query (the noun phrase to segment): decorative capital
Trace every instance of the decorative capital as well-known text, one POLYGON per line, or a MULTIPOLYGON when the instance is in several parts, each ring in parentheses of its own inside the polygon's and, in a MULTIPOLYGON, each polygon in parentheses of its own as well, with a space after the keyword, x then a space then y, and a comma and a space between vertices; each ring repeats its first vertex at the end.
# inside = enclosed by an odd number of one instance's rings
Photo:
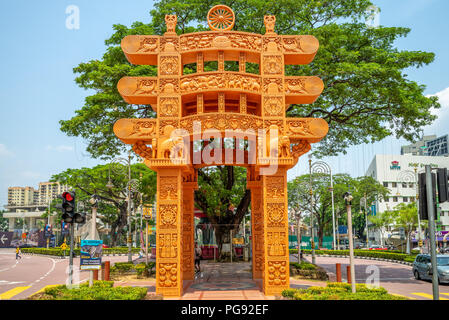
POLYGON ((266 30, 266 33, 264 34, 275 34, 274 30, 275 26, 276 18, 274 15, 265 15, 264 18, 264 22, 266 30))

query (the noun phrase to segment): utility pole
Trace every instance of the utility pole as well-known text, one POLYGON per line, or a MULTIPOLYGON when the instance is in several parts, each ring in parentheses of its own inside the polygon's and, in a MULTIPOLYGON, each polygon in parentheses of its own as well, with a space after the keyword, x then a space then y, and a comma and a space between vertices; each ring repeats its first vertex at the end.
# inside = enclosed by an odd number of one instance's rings
POLYGON ((438 277, 437 262, 436 253, 435 230, 435 212, 433 192, 432 170, 430 165, 425 165, 426 183, 427 208, 428 216, 428 221, 430 237, 430 250, 431 258, 432 278, 433 300, 439 300, 439 290, 438 277))
POLYGON ((301 222, 300 223, 301 218, 301 214, 298 210, 298 212, 295 211, 297 222, 297 234, 298 252, 298 263, 301 263, 301 232, 300 228, 301 222))
MULTIPOLYGON (((96 240, 96 226, 97 212, 98 200, 96 196, 97 195, 93 195, 91 199, 89 201, 92 205, 92 213, 91 224, 90 237, 88 237, 92 240, 96 240)), ((93 287, 94 274, 94 270, 90 270, 89 281, 89 287, 93 287)))
POLYGON ((128 230, 127 234, 128 250, 128 262, 132 264, 132 246, 131 225, 131 175, 131 165, 130 167, 131 159, 131 153, 129 153, 128 158, 128 198, 128 207, 127 205, 128 211, 127 218, 128 230))
POLYGON ((416 197, 416 205, 418 217, 418 242, 419 248, 421 255, 423 252, 423 245, 422 236, 421 223, 419 211, 419 181, 417 173, 417 168, 416 166, 414 167, 415 177, 416 197))
POLYGON ((349 241, 350 263, 351 285, 352 293, 356 293, 356 287, 355 283, 356 283, 355 273, 354 252, 353 242, 352 223, 352 219, 351 206, 353 197, 352 196, 349 192, 344 193, 344 198, 346 205, 348 224, 348 235, 349 241))

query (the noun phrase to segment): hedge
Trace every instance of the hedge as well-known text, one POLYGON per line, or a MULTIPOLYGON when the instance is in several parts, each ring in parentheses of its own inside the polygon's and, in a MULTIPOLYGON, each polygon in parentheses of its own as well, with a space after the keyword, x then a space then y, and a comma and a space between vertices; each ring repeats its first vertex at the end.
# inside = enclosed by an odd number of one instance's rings
MULTIPOLYGON (((60 256, 69 256, 70 252, 70 249, 63 250, 59 247, 54 248, 21 248, 22 253, 39 254, 45 255, 60 256)), ((128 248, 122 247, 115 247, 113 248, 103 248, 103 255, 110 254, 128 254, 128 248)), ((75 255, 80 256, 80 249, 78 248, 73 250, 75 255)), ((137 253, 141 250, 138 248, 132 248, 132 253, 137 253)))
POLYGON ((94 281, 93 287, 89 288, 88 284, 83 284, 79 286, 79 288, 70 289, 63 285, 47 288, 45 289, 43 294, 38 294, 29 298, 31 300, 141 300, 145 298, 148 289, 144 287, 113 287, 113 281, 94 281))
MULTIPOLYGON (((366 250, 354 250, 354 255, 360 257, 364 257, 379 258, 400 261, 413 262, 416 256, 417 255, 410 255, 401 253, 389 252, 376 251, 366 250)), ((338 255, 349 256, 349 250, 315 250, 315 254, 320 255, 338 255)), ((310 249, 302 249, 301 251, 306 254, 311 254, 312 250, 310 249)), ((299 251, 296 249, 290 249, 290 254, 296 253, 299 251)))
POLYGON ((408 300, 408 298, 395 296, 390 294, 383 288, 370 288, 363 284, 356 284, 356 293, 352 293, 351 284, 343 283, 328 283, 326 287, 313 286, 306 289, 287 289, 282 292, 282 296, 292 300, 408 300))
POLYGON ((138 277, 149 277, 153 272, 154 266, 155 268, 155 264, 156 263, 152 262, 147 263, 149 264, 141 263, 134 265, 133 263, 125 262, 117 262, 111 267, 110 271, 111 273, 115 273, 122 274, 132 272, 136 272, 138 277))

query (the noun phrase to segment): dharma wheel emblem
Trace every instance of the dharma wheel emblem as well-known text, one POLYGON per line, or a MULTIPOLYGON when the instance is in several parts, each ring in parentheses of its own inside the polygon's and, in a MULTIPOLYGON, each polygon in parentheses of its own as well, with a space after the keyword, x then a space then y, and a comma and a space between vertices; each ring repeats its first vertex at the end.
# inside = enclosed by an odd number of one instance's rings
POLYGON ((235 23, 235 17, 234 13, 230 7, 223 5, 217 5, 209 10, 207 18, 209 27, 214 31, 228 31, 232 29, 235 23))

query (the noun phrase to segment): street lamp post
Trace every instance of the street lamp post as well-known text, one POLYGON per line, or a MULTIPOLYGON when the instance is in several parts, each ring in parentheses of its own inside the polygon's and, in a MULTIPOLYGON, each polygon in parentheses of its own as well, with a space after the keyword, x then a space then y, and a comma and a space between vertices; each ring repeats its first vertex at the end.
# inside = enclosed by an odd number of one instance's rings
MULTIPOLYGON (((334 195, 333 180, 332 171, 330 165, 323 161, 318 161, 311 164, 312 172, 313 173, 318 173, 329 174, 330 176, 330 186, 329 191, 331 192, 332 214, 332 220, 333 240, 333 248, 335 251, 336 245, 336 239, 335 218, 334 199, 334 195)), ((309 159, 311 159, 311 156, 309 156, 309 159)))
POLYGON ((364 206, 365 216, 365 220, 366 236, 366 241, 368 249, 369 247, 369 235, 368 222, 367 205, 367 196, 365 192, 364 195, 365 196, 360 199, 360 207, 364 206))
POLYGON ((312 156, 313 155, 309 154, 309 183, 310 191, 309 189, 310 199, 310 217, 311 235, 311 239, 312 259, 312 263, 315 264, 316 262, 315 249, 314 234, 313 213, 313 197, 312 176, 312 156))
MULTIPOLYGON (((128 159, 122 158, 117 158, 112 160, 110 164, 117 163, 124 165, 128 167, 128 181, 126 189, 127 195, 127 234, 128 256, 128 262, 132 263, 132 247, 131 224, 131 191, 135 191, 137 189, 138 181, 131 179, 131 152, 129 152, 128 159)), ((112 181, 111 183, 110 179, 106 187, 111 188, 113 187, 112 181)))
POLYGON ((353 197, 352 196, 349 192, 346 192, 343 196, 343 197, 345 201, 347 211, 348 227, 349 248, 350 256, 350 267, 351 281, 351 285, 352 293, 356 293, 356 288, 355 284, 356 282, 355 273, 354 252, 353 240, 352 227, 352 219, 351 206, 353 197))

